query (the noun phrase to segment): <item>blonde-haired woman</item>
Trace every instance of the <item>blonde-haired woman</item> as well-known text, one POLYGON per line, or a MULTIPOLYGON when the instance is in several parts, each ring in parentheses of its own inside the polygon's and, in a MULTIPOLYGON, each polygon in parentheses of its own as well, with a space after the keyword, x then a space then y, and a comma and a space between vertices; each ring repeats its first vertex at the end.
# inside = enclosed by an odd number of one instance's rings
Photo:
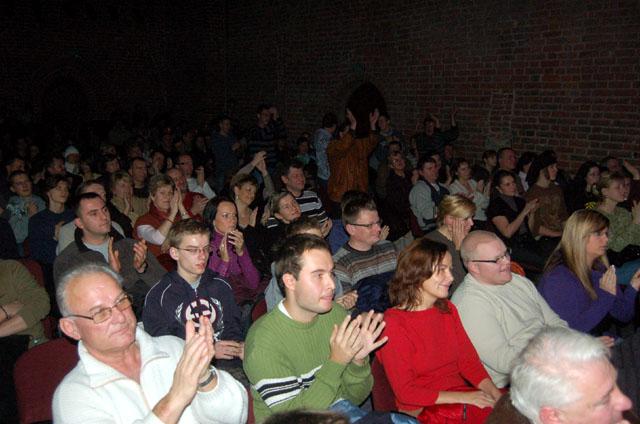
POLYGON ((630 321, 634 315, 635 300, 640 283, 640 272, 636 272, 624 292, 617 283, 615 267, 609 265, 606 253, 609 237, 609 220, 600 212, 593 210, 580 210, 573 213, 567 221, 559 244, 552 254, 547 263, 544 274, 539 284, 539 290, 552 309, 574 329, 600 336, 608 328, 612 318, 621 321, 630 321))
POLYGON ((463 240, 470 231, 474 224, 473 219, 476 210, 476 206, 473 201, 460 194, 451 195, 445 196, 438 206, 437 217, 436 219, 437 229, 425 235, 427 239, 441 243, 445 245, 452 258, 452 272, 454 280, 449 293, 452 294, 464 278, 466 273, 460 257, 460 248, 463 240))

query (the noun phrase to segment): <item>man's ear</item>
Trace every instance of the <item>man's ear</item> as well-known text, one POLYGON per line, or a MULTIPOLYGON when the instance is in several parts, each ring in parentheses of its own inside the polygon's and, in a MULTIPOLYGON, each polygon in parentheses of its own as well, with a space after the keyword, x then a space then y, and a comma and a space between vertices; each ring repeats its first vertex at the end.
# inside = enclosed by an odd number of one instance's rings
POLYGON ((178 252, 176 248, 174 247, 170 247, 168 252, 173 260, 178 261, 178 252))
POLYGON ((353 227, 349 224, 348 223, 344 225, 344 228, 348 235, 351 236, 353 235, 353 227))
POLYGON ((286 175, 281 175, 280 178, 282 182, 286 187, 287 184, 289 179, 288 178, 286 175))
POLYGON ((74 220, 74 224, 75 224, 77 228, 84 229, 83 226, 82 221, 78 218, 76 217, 74 220))
POLYGON ((560 413, 557 409, 547 406, 543 406, 538 413, 541 424, 558 424, 562 422, 562 418, 560 413))
POLYGON ((283 274, 282 279, 285 289, 287 289, 291 291, 295 291, 295 287, 297 282, 296 278, 291 274, 290 273, 287 273, 283 274))
POLYGON ((59 321, 59 327, 62 332, 69 337, 75 340, 80 340, 81 338, 75 322, 69 318, 61 318, 59 321))

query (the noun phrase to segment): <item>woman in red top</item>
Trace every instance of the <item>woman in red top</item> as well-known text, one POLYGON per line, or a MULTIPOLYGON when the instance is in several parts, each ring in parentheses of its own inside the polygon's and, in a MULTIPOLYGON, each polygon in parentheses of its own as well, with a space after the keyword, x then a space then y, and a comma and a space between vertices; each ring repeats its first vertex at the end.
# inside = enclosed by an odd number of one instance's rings
POLYGON ((375 354, 383 366, 396 398, 396 404, 399 410, 417 416, 419 423, 483 423, 501 394, 489 377, 482 364, 462 325, 456 308, 447 298, 453 279, 451 271, 452 258, 445 245, 422 238, 415 241, 400 254, 396 273, 390 284, 389 295, 392 308, 385 312, 385 333, 389 341, 375 354))

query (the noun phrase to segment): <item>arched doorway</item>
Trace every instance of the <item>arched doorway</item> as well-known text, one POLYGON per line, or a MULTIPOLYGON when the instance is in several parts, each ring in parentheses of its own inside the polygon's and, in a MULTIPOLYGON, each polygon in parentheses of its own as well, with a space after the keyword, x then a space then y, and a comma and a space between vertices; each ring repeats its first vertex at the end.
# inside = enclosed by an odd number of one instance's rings
POLYGON ((386 102, 382 94, 374 84, 370 82, 364 82, 355 89, 348 98, 346 107, 350 109, 358 123, 356 130, 356 137, 363 137, 367 135, 369 131, 369 114, 377 108, 382 113, 387 113, 387 109, 386 102))

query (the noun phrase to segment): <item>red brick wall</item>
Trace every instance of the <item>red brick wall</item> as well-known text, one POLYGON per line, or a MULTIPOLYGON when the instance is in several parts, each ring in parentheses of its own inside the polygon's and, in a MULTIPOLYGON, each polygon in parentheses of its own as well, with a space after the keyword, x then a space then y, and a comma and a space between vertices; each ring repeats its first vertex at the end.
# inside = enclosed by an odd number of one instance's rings
POLYGON ((519 151, 553 149, 559 153, 562 164, 575 169, 585 158, 598 158, 611 154, 638 160, 640 156, 640 15, 638 2, 572 1, 489 2, 377 1, 324 2, 308 1, 293 2, 278 0, 267 2, 238 0, 229 4, 228 72, 226 82, 228 95, 238 99, 244 117, 253 119, 253 109, 259 101, 269 101, 278 104, 294 136, 317 127, 325 110, 342 111, 349 92, 364 80, 373 82, 384 95, 394 124, 408 135, 414 131, 416 124, 428 111, 438 114, 446 127, 450 108, 456 106, 461 129, 460 144, 463 155, 476 156, 485 148, 511 144, 519 151))

